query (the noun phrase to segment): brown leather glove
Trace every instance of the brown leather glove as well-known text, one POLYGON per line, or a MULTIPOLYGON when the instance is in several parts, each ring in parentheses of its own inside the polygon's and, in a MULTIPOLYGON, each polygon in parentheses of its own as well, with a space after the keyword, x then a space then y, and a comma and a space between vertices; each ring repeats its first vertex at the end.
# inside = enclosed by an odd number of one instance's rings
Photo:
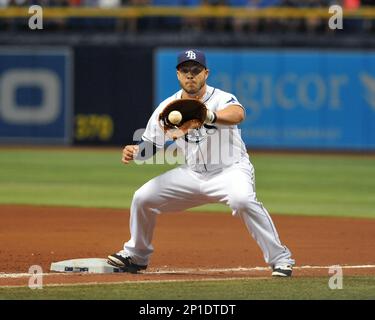
POLYGON ((207 118, 208 110, 204 103, 198 100, 194 99, 176 99, 167 105, 159 115, 159 123, 162 128, 167 135, 174 140, 178 139, 188 133, 189 130, 201 128, 207 118), (169 114, 173 111, 177 111, 181 113, 182 118, 180 122, 173 124, 169 118, 169 114))

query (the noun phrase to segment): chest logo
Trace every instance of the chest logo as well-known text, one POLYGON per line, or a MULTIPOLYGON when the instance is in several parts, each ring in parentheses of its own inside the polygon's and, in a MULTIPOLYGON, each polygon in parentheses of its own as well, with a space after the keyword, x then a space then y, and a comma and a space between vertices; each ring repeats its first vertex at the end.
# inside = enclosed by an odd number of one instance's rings
POLYGON ((215 126, 204 124, 201 128, 193 130, 186 134, 184 138, 186 142, 190 143, 194 143, 198 144, 207 139, 208 136, 212 135, 217 131, 217 127, 215 126))

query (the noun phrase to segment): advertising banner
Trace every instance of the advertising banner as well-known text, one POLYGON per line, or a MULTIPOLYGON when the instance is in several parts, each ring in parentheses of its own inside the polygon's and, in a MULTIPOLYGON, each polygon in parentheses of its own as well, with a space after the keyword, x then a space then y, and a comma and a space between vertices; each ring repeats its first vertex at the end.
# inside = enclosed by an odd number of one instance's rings
POLYGON ((0 48, 0 141, 10 142, 30 143, 28 142, 66 144, 70 142, 72 99, 72 56, 70 50, 63 48, 40 48, 36 49, 16 48, 0 48))
MULTIPOLYGON (((240 126, 247 147, 272 148, 363 150, 375 150, 375 52, 361 51, 263 50, 226 50, 205 49, 210 73, 208 84, 234 94, 247 110, 247 118, 240 126)), ((182 49, 160 49, 155 52, 155 106, 180 88, 176 78, 176 54, 182 49)))

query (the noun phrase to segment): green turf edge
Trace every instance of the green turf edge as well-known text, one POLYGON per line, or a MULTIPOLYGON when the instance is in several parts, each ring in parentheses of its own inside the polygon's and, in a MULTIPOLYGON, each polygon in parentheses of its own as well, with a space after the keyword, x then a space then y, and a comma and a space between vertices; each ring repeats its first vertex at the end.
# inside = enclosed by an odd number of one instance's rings
MULTIPOLYGON (((288 212, 270 212, 271 217, 272 216, 311 217, 334 218, 343 218, 366 219, 375 219, 375 216, 372 214, 357 214, 355 215, 350 213, 346 214, 345 212, 340 214, 338 213, 336 214, 332 213, 328 214, 322 213, 310 213, 288 212)), ((129 207, 117 206, 103 206, 81 205, 62 204, 53 202, 49 203, 32 203, 27 202, 23 203, 0 203, 0 207, 3 206, 29 206, 36 207, 75 208, 102 209, 125 210, 129 211, 129 207)), ((207 213, 212 214, 232 214, 230 209, 224 205, 218 204, 214 204, 210 205, 206 205, 186 210, 185 212, 189 212, 195 214, 207 213)))
POLYGON ((254 278, 235 280, 195 281, 187 281, 136 283, 132 282, 122 283, 78 285, 45 286, 40 290, 36 289, 32 290, 28 287, 0 288, 0 299, 11 300, 15 299, 40 300, 58 300, 62 299, 85 300, 210 300, 331 300, 353 299, 360 300, 375 299, 375 276, 343 276, 343 288, 334 290, 329 288, 329 275, 322 277, 296 277, 288 279, 260 278, 254 278))

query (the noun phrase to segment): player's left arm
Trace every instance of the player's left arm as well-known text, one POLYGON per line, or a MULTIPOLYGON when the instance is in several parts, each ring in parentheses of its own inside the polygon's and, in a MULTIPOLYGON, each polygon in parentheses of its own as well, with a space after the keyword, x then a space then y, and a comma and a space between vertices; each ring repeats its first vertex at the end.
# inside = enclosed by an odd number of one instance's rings
POLYGON ((216 119, 215 123, 227 125, 234 125, 238 124, 244 120, 245 118, 245 112, 242 106, 238 105, 228 105, 228 106, 221 110, 215 112, 216 114, 216 119))

